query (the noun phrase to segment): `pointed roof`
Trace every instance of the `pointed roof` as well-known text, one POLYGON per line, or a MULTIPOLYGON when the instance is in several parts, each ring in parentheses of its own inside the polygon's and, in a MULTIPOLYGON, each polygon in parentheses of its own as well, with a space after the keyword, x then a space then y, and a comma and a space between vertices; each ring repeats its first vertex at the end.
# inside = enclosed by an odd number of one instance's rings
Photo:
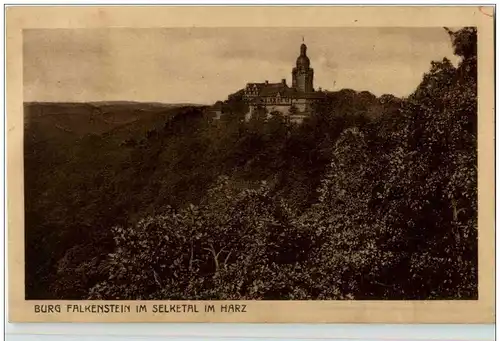
POLYGON ((309 68, 310 64, 310 61, 307 55, 307 47, 303 42, 300 47, 300 54, 298 58, 297 57, 296 65, 297 67, 309 68))

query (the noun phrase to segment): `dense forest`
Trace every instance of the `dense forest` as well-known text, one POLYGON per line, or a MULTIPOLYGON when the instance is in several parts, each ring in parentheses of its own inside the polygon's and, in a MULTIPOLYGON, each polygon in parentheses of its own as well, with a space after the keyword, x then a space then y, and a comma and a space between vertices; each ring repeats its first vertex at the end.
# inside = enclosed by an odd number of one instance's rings
POLYGON ((205 107, 129 104, 25 104, 26 299, 410 299, 477 299, 477 93, 476 28, 465 28, 450 34, 455 54, 462 58, 456 67, 447 59, 433 62, 415 91, 405 98, 345 90, 329 93, 302 124, 291 124, 280 115, 242 120, 248 108, 237 91, 222 103, 223 114, 220 120, 211 119, 205 107))

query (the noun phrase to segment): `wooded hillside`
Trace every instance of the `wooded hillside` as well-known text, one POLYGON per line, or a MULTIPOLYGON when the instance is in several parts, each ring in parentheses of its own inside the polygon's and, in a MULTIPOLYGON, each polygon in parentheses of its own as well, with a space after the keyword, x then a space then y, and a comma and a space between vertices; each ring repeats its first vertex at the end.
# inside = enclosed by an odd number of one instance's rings
POLYGON ((223 120, 210 120, 202 107, 159 108, 155 114, 137 115, 137 122, 120 124, 110 129, 80 133, 59 130, 40 117, 26 125, 25 159, 26 203, 26 298, 79 299, 477 299, 477 90, 476 29, 466 28, 450 35, 457 55, 463 58, 457 67, 447 59, 432 62, 420 85, 408 98, 400 99, 390 95, 378 96, 348 89, 328 94, 328 99, 316 107, 312 116, 300 125, 290 124, 278 116, 265 120, 242 121, 246 108, 237 92, 223 103, 223 120))

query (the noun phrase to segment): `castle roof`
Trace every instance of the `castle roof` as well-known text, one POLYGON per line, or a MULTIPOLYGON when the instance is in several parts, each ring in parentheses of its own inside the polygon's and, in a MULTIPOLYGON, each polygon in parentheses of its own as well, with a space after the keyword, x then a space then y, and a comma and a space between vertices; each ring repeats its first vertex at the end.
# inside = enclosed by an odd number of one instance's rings
POLYGON ((307 47, 305 44, 301 44, 300 50, 300 54, 298 58, 297 57, 296 66, 299 68, 306 68, 306 69, 310 67, 310 61, 307 55, 306 50, 307 52, 307 47))
POLYGON ((249 87, 253 86, 262 87, 266 85, 266 83, 247 83, 248 88, 249 87))
POLYGON ((320 99, 325 97, 325 94, 322 92, 302 92, 281 83, 272 83, 261 87, 258 95, 253 102, 256 103, 261 101, 261 98, 268 97, 278 97, 276 96, 298 99, 320 99))
POLYGON ((285 84, 281 83, 274 83, 266 86, 262 88, 259 94, 259 95, 263 97, 276 96, 279 92, 280 96, 290 96, 294 93, 296 92, 295 89, 289 87, 285 84))
POLYGON ((321 99, 326 97, 326 94, 322 92, 318 91, 314 91, 316 92, 301 92, 297 93, 296 98, 315 99, 321 99))

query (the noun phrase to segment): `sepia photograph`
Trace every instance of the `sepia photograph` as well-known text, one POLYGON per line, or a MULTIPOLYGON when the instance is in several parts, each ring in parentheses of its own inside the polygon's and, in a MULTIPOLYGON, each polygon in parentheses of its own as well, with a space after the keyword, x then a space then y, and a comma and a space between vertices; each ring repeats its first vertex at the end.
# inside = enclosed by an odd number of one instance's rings
POLYGON ((23 229, 24 301, 36 301, 35 313, 128 313, 131 307, 115 305, 112 301, 164 301, 165 305, 153 305, 153 313, 196 313, 201 308, 188 302, 230 301, 236 304, 222 307, 222 312, 245 313, 246 301, 479 301, 478 96, 478 26, 434 26, 286 27, 143 27, 23 28, 22 33, 22 163, 23 229), (93 301, 97 306, 82 308, 84 301, 93 301), (61 301, 73 302, 61 308, 61 301))
POLYGON ((25 30, 24 42, 26 253, 26 299, 212 299, 216 300, 255 299, 477 299, 477 105, 476 28, 440 28, 268 29, 139 29, 25 30), (185 64, 186 52, 194 56, 190 65, 185 64))

